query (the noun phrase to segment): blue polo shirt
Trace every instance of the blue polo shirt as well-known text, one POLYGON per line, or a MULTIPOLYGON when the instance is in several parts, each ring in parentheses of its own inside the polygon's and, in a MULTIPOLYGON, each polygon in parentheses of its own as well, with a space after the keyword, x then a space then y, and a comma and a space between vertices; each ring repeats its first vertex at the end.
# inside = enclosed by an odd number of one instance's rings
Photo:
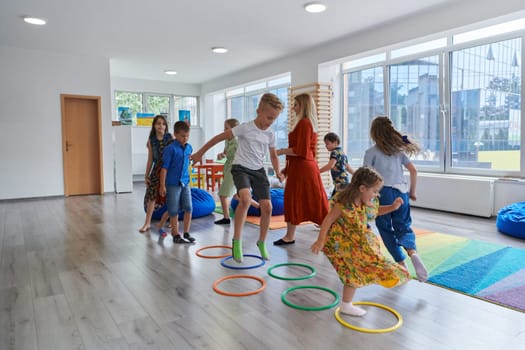
POLYGON ((192 146, 188 143, 182 145, 179 141, 175 140, 164 149, 162 158, 163 160, 162 168, 167 169, 166 182, 166 186, 178 186, 183 185, 185 186, 189 184, 189 168, 190 156, 193 151, 192 146))

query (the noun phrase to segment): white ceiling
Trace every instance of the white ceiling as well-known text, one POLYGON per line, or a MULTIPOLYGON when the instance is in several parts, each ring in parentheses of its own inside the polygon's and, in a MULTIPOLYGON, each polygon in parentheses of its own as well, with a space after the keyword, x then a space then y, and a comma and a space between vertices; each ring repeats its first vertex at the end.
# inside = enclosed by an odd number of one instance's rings
POLYGON ((236 71, 303 51, 331 40, 410 15, 461 0, 404 0, 395 2, 391 0, 320 0, 327 5, 327 10, 320 14, 311 14, 304 11, 303 6, 309 0, 146 0, 0 0, 0 45, 82 55, 110 57, 112 76, 191 83, 202 83, 236 71), (39 27, 26 24, 21 19, 26 15, 44 18, 48 21, 48 25, 39 27), (220 55, 210 52, 211 46, 226 46, 230 52, 220 55), (167 68, 179 72, 174 76, 168 76, 163 73, 167 68))

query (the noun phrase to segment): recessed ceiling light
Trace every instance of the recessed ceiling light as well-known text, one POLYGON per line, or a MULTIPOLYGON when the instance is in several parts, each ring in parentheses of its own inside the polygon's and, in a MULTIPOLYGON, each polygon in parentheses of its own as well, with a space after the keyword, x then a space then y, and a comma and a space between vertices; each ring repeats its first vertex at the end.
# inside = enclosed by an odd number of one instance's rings
POLYGON ((313 3, 308 3, 304 5, 304 9, 308 12, 313 13, 318 13, 322 12, 326 10, 326 6, 324 4, 316 2, 311 2, 313 3))
POLYGON ((217 53, 224 53, 228 52, 228 49, 227 49, 223 47, 213 47, 211 48, 212 52, 217 53))
POLYGON ((30 17, 24 17, 23 20, 27 23, 35 25, 44 25, 46 24, 46 20, 38 18, 30 17))
POLYGON ((177 73, 176 71, 172 70, 166 70, 163 72, 167 75, 176 75, 177 73))

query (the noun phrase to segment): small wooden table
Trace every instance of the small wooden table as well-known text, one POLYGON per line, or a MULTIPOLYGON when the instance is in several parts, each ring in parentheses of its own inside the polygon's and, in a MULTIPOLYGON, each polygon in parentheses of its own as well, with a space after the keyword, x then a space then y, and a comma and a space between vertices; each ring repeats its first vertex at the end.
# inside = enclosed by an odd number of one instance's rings
MULTIPOLYGON (((193 167, 199 171, 199 174, 202 168, 206 175, 206 182, 207 184, 206 189, 208 190, 215 191, 215 186, 223 177, 224 163, 217 163, 201 163, 193 167)), ((198 177, 198 186, 200 189, 200 177, 198 177)))

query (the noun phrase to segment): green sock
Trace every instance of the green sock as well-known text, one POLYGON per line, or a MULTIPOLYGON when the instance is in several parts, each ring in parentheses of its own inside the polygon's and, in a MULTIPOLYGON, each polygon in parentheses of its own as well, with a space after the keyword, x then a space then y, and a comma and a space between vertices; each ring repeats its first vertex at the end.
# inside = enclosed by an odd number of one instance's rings
POLYGON ((258 241, 257 243, 257 247, 259 248, 261 255, 261 257, 265 260, 270 260, 270 255, 267 249, 264 241, 258 241))
POLYGON ((242 240, 238 240, 234 238, 232 240, 232 254, 233 260, 234 260, 239 263, 241 263, 243 260, 242 245, 242 240))

